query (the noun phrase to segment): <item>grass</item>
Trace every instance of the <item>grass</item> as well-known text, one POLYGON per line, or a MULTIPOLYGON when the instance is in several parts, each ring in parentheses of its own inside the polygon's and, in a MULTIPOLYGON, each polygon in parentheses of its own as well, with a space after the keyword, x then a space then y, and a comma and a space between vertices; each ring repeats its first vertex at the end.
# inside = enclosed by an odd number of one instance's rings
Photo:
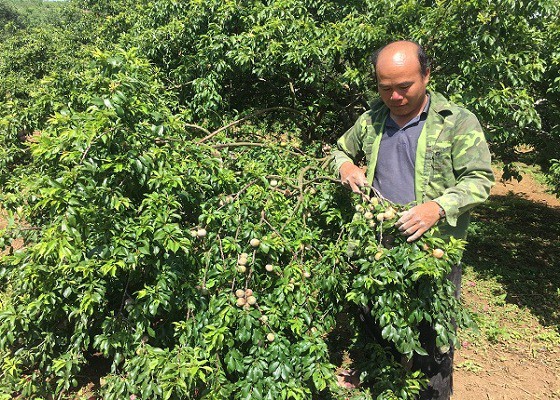
POLYGON ((464 258, 465 264, 471 267, 477 278, 487 281, 488 290, 493 291, 493 301, 516 305, 521 309, 526 308, 536 317, 543 326, 550 327, 560 331, 560 209, 555 209, 510 195, 506 196, 495 196, 476 211, 469 239, 469 245, 464 258))
MULTIPOLYGON (((512 195, 504 196, 493 196, 488 202, 476 209, 471 227, 468 246, 464 257, 465 269, 463 280, 463 299, 477 322, 478 330, 460 332, 461 341, 468 346, 485 351, 495 349, 506 357, 508 352, 522 354, 529 359, 535 359, 551 367, 560 373, 559 349, 560 345, 560 209, 551 208, 512 195)), ((456 367, 476 372, 481 370, 474 360, 467 360, 456 367)))

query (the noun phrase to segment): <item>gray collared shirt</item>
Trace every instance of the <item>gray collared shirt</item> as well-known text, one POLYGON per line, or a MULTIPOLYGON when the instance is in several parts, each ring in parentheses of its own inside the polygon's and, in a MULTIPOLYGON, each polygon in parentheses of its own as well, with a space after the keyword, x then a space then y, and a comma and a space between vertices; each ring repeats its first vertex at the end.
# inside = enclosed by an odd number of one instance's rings
POLYGON ((430 102, 428 97, 428 102, 420 115, 414 118, 401 128, 396 123, 389 115, 387 118, 379 149, 373 184, 374 188, 378 190, 384 197, 393 202, 399 204, 406 204, 415 201, 415 187, 414 183, 416 152, 418 140, 426 120, 430 102))

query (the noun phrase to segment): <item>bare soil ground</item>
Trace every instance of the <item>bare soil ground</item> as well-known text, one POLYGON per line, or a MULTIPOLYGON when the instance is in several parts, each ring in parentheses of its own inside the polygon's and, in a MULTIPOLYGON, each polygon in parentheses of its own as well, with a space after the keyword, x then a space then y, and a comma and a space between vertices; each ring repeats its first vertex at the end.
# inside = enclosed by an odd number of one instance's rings
MULTIPOLYGON (((496 329, 502 336, 494 342, 488 342, 481 346, 470 343, 466 340, 456 354, 454 380, 455 393, 452 400, 493 400, 560 399, 560 350, 554 340, 552 346, 547 346, 545 341, 534 339, 543 335, 543 328, 535 318, 534 325, 530 323, 532 316, 528 318, 516 318, 522 308, 514 307, 512 317, 496 322, 496 329)), ((492 196, 516 196, 546 208, 560 209, 560 200, 553 195, 546 192, 546 188, 534 180, 531 174, 524 174, 521 181, 500 182, 501 174, 497 171, 497 183, 492 191, 492 196)), ((479 296, 474 282, 463 282, 463 297, 468 309, 483 312, 490 308, 488 299, 479 296)), ((560 265, 549 266, 558 269, 560 265)), ((505 310, 509 304, 503 304, 505 310)), ((555 335, 553 327, 551 334, 555 335)))

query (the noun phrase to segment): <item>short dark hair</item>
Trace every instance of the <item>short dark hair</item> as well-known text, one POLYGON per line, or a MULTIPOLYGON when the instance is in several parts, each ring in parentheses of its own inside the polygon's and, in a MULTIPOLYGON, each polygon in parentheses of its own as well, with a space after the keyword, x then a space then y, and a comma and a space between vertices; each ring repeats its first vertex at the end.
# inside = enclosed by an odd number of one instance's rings
MULTIPOLYGON (((411 43, 417 46, 417 54, 420 66, 420 71, 422 76, 426 76, 430 67, 430 61, 427 55, 422 47, 416 42, 408 40, 403 41, 406 42, 411 43)), ((388 43, 375 51, 371 57, 372 64, 376 68, 378 57, 381 51, 385 49, 389 45, 397 41, 395 41, 388 43)))

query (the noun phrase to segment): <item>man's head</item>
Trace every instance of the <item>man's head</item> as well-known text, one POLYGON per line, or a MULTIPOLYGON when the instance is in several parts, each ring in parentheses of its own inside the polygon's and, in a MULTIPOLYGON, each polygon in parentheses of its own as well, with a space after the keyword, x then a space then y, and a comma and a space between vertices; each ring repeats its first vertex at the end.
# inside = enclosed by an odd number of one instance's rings
POLYGON ((405 123, 420 113, 425 105, 426 97, 426 87, 429 81, 430 71, 428 60, 423 50, 418 44, 408 41, 397 41, 386 45, 376 52, 373 59, 376 73, 379 93, 381 98, 391 111, 391 116, 399 123, 405 123))

